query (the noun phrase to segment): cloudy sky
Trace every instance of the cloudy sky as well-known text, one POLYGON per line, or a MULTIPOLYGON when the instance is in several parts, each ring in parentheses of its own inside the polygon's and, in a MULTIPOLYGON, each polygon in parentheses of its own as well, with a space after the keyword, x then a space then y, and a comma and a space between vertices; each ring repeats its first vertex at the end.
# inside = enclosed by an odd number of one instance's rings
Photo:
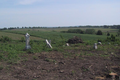
POLYGON ((64 26, 70 26, 89 25, 120 25, 120 0, 1 0, 0 3, 0 27, 4 28, 5 27, 20 27, 24 26, 29 27, 38 26, 42 27, 44 26, 49 27, 49 26, 53 27, 64 26))

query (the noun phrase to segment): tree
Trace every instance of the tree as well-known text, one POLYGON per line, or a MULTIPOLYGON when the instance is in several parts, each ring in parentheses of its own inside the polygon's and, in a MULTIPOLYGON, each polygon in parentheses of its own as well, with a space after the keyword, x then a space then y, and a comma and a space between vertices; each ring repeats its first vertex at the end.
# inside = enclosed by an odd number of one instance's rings
POLYGON ((84 33, 89 34, 94 34, 95 33, 95 29, 86 29, 86 32, 84 33))
POLYGON ((108 31, 107 36, 110 36, 110 33, 108 31))
POLYGON ((96 34, 98 35, 102 35, 102 31, 100 30, 98 30, 96 34))
POLYGON ((120 28, 117 33, 119 37, 120 33, 120 28))

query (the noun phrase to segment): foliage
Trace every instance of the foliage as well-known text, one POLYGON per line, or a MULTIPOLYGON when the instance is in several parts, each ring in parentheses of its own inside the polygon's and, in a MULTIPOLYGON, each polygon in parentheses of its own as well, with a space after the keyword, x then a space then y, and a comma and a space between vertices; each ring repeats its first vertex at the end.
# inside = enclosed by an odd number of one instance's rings
POLYGON ((98 35, 102 35, 103 34, 101 30, 98 30, 96 34, 98 35))
POLYGON ((86 29, 85 33, 88 34, 94 34, 95 33, 95 29, 86 29))
MULTIPOLYGON (((90 35, 92 34, 84 34, 68 33, 63 33, 56 31, 40 31, 36 30, 34 31, 31 29, 30 31, 29 29, 29 33, 31 36, 32 38, 32 36, 41 38, 41 40, 31 40, 30 38, 30 43, 31 49, 27 50, 23 50, 25 49, 25 41, 24 37, 19 37, 22 39, 16 40, 12 40, 11 42, 9 35, 6 39, 5 36, 1 37, 0 40, 1 40, 0 43, 0 61, 4 60, 7 61, 12 62, 20 60, 21 57, 19 57, 23 54, 28 54, 28 56, 30 52, 32 54, 37 53, 41 53, 43 51, 48 52, 53 51, 57 51, 63 53, 64 56, 70 56, 74 54, 69 52, 68 51, 69 50, 75 49, 75 50, 79 49, 85 51, 86 49, 86 51, 90 50, 89 51, 93 49, 93 48, 86 48, 86 44, 88 47, 90 46, 94 46, 92 45, 98 41, 101 42, 103 42, 105 38, 107 42, 108 41, 110 41, 114 43, 120 43, 119 38, 120 37, 114 37, 116 36, 112 35, 111 36, 106 39, 106 37, 106 35, 99 36, 94 34, 90 35), (72 46, 72 44, 68 47, 65 46, 67 40, 73 37, 73 36, 77 36, 82 38, 82 40, 86 43, 80 44, 75 45, 73 44, 72 46), (46 39, 51 40, 51 44, 53 48, 52 49, 47 46, 45 40, 46 39), (68 50, 66 51, 64 50, 68 50)), ((28 30, 6 30, 8 31, 4 31, 4 33, 9 33, 21 35, 22 33, 22 35, 28 32, 28 31, 28 30)), ((34 57, 32 58, 36 60, 37 58, 36 56, 32 56, 34 57)), ((106 50, 102 47, 98 50, 104 50, 102 49, 106 50)), ((91 52, 89 55, 93 55, 91 52)), ((110 48, 110 49, 114 46, 108 48, 110 48)), ((88 55, 87 52, 86 55, 88 55)), ((79 29, 78 32, 80 31, 79 29)), ((83 53, 84 55, 84 52, 83 53)))
POLYGON ((107 37, 106 41, 110 41, 115 42, 120 40, 118 39, 112 34, 110 37, 107 37))
POLYGON ((13 40, 7 36, 2 36, 0 39, 0 41, 5 42, 9 42, 13 40))
POLYGON ((104 40, 98 39, 97 43, 98 42, 102 42, 104 40))
POLYGON ((23 37, 22 36, 20 41, 22 42, 25 42, 25 38, 23 37))
POLYGON ((84 34, 84 31, 80 29, 70 29, 67 31, 63 31, 61 32, 73 33, 77 33, 84 34))
POLYGON ((110 33, 108 31, 107 36, 110 36, 110 33))
POLYGON ((117 33, 119 37, 120 33, 120 28, 117 33))

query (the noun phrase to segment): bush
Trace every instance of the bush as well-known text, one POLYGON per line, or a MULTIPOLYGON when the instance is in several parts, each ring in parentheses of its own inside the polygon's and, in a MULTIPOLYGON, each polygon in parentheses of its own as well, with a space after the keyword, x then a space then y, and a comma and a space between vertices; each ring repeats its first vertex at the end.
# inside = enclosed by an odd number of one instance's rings
POLYGON ((70 29, 66 32, 69 33, 78 33, 85 34, 83 33, 85 32, 80 29, 70 29))
POLYGON ((119 41, 119 39, 115 39, 117 38, 113 35, 109 36, 111 37, 107 37, 106 41, 110 41, 114 42, 119 41))
POLYGON ((22 36, 20 42, 25 42, 25 38, 23 37, 22 36))
POLYGON ((102 35, 103 34, 101 30, 98 30, 96 34, 98 35, 102 35))
POLYGON ((95 29, 86 29, 85 33, 88 34, 94 34, 95 33, 95 29))
POLYGON ((110 36, 110 33, 108 31, 107 36, 110 36))
POLYGON ((0 41, 4 42, 8 42, 13 40, 7 36, 2 36, 0 39, 0 41))

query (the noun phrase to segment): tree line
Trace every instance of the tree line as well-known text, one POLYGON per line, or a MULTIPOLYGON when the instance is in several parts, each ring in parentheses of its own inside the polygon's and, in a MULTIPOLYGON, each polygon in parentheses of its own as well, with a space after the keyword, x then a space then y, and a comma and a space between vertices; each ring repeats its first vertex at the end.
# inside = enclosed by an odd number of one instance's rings
POLYGON ((79 28, 77 27, 86 28, 107 28, 116 29, 120 29, 120 25, 105 25, 97 26, 87 25, 85 26, 66 26, 52 27, 41 27, 39 26, 35 27, 37 26, 29 27, 20 27, 22 28, 18 27, 13 27, 7 28, 5 27, 0 29, 1 30, 6 30, 9 29, 7 30, 16 29, 27 29, 25 28, 29 29, 42 28, 79 28))
POLYGON ((102 35, 103 34, 101 30, 99 30, 96 32, 95 33, 95 29, 87 29, 84 31, 80 29, 68 29, 68 31, 62 31, 60 32, 67 33, 74 33, 87 34, 91 34, 102 35))

